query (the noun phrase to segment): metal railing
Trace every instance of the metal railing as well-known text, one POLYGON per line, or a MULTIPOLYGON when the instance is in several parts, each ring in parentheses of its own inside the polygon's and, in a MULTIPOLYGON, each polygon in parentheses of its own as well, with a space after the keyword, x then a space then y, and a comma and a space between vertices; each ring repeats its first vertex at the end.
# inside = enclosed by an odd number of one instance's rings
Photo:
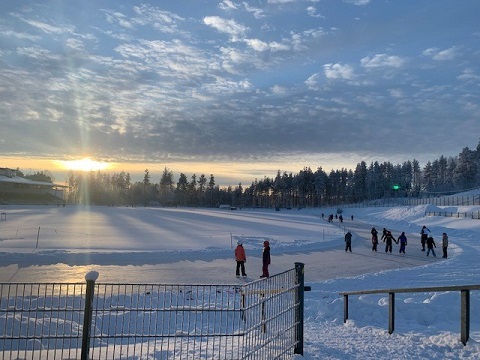
POLYGON ((435 211, 433 212, 425 212, 425 216, 437 216, 450 217, 463 218, 480 219, 480 211, 474 212, 455 212, 439 211, 435 211))
POLYGON ((395 294, 400 293, 415 293, 436 292, 459 291, 461 295, 460 308, 460 319, 461 341, 465 346, 469 338, 470 326, 470 291, 475 290, 480 290, 480 285, 460 285, 458 286, 426 287, 418 288, 392 289, 355 291, 347 292, 341 292, 340 295, 342 295, 344 299, 344 323, 348 320, 349 312, 349 306, 348 299, 350 295, 388 294, 389 298, 389 334, 393 333, 395 326, 395 294))
POLYGON ((248 283, 220 285, 124 284, 99 284, 91 273, 87 274, 86 283, 66 284, 0 283, 0 355, 2 359, 105 359, 144 358, 167 359, 289 359, 295 354, 303 354, 303 264, 296 263, 295 268, 268 278, 248 283))

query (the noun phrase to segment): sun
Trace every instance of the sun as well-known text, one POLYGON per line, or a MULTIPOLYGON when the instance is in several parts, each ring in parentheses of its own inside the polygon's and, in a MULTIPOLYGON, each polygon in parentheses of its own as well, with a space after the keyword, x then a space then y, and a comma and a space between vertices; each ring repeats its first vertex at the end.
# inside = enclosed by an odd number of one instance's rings
POLYGON ((82 171, 88 172, 89 171, 95 171, 104 170, 109 168, 109 164, 104 162, 96 161, 88 157, 77 160, 59 161, 62 167, 69 170, 82 171))

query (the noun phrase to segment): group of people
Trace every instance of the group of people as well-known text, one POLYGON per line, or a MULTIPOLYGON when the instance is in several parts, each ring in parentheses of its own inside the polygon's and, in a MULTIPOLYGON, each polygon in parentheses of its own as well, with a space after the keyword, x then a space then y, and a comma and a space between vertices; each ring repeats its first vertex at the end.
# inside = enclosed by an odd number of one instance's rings
MULTIPOLYGON (((436 249, 436 244, 433 238, 430 233, 431 233, 430 229, 429 229, 425 226, 423 226, 420 233, 421 237, 421 241, 422 249, 421 251, 425 251, 425 248, 427 248, 427 252, 426 256, 429 256, 430 251, 435 258, 436 256, 434 249, 434 246, 436 249)), ((448 254, 447 250, 448 248, 448 236, 444 231, 442 234, 442 246, 443 254, 442 258, 447 258, 448 254)))
MULTIPOLYGON (((343 222, 343 216, 341 215, 335 214, 335 217, 333 214, 329 214, 331 215, 328 215, 327 221, 331 223, 332 222, 333 222, 334 217, 340 221, 342 224, 343 222)), ((321 215, 321 216, 323 220, 325 215, 323 212, 321 215)), ((351 219, 353 222, 354 217, 355 216, 351 215, 351 219)))
MULTIPOLYGON (((246 254, 245 250, 243 246, 243 241, 239 240, 235 249, 234 254, 235 252, 236 268, 236 276, 240 278, 240 272, 243 277, 247 277, 246 270, 245 271, 246 254)), ((269 241, 264 241, 263 245, 262 258, 262 274, 259 278, 264 278, 269 277, 269 272, 268 268, 271 262, 270 250, 269 241)))
MULTIPOLYGON (((399 235, 398 239, 395 239, 390 231, 384 228, 380 239, 385 243, 385 253, 392 253, 393 242, 400 245, 399 252, 401 254, 405 254, 407 243, 407 238, 404 231, 399 235)), ((246 255, 245 250, 243 247, 243 243, 240 239, 235 250, 236 270, 236 276, 240 278, 240 272, 243 277, 247 276, 245 269, 246 255)), ((430 234, 430 230, 425 226, 423 226, 420 233, 421 235, 422 252, 427 249, 426 257, 431 253, 436 258, 436 254, 434 248, 436 248, 436 244, 433 237, 430 234)), ((262 255, 262 274, 260 278, 270 277, 268 268, 271 261, 269 241, 264 241, 262 255)), ((371 230, 372 251, 377 253, 377 248, 379 241, 378 236, 378 232, 374 226, 371 230)), ((347 231, 344 238, 345 240, 345 252, 352 252, 352 235, 351 231, 347 231)), ((442 242, 443 258, 447 258, 448 238, 447 234, 443 231, 442 238, 442 242)))
MULTIPOLYGON (((405 250, 407 245, 407 238, 404 231, 398 238, 399 239, 395 239, 390 231, 383 227, 383 232, 381 238, 385 244, 385 253, 392 253, 392 248, 393 242, 400 244, 399 253, 405 254, 405 250)), ((436 248, 436 244, 433 237, 430 234, 430 230, 424 225, 421 230, 421 239, 422 251, 428 250, 426 256, 429 256, 430 251, 435 258, 436 254, 434 248, 436 248)), ((377 248, 379 241, 378 236, 378 232, 374 226, 371 230, 372 247, 372 251, 377 252, 377 248)), ((442 235, 442 242, 443 258, 447 258, 448 238, 447 234, 444 232, 442 235)))

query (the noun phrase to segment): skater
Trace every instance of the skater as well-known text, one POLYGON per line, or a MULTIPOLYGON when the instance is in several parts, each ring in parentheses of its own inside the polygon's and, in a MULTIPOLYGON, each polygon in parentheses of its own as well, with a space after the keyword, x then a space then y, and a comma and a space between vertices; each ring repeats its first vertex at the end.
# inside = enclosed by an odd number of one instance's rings
POLYGON ((383 241, 384 242, 386 242, 385 252, 388 253, 388 252, 392 253, 392 242, 395 241, 395 243, 398 243, 389 230, 388 232, 387 230, 386 235, 383 241))
POLYGON ((339 217, 340 222, 343 223, 343 217, 341 214, 339 217))
POLYGON ((377 252, 378 238, 378 232, 375 227, 372 227, 371 233, 372 237, 372 251, 373 251, 377 252))
POLYGON ((422 250, 420 251, 425 251, 425 247, 427 239, 429 235, 430 231, 426 226, 423 226, 421 230, 421 240, 422 250))
POLYGON ((436 257, 435 250, 434 252, 434 247, 436 247, 435 241, 434 241, 433 237, 429 236, 426 241, 427 248, 427 252, 426 256, 428 257, 430 252, 431 251, 434 257, 436 257))
POLYGON ((271 262, 270 252, 269 241, 264 241, 263 246, 264 244, 264 246, 262 254, 262 273, 261 278, 269 277, 269 273, 268 268, 271 262))
POLYGON ((405 234, 405 232, 402 232, 400 236, 398 237, 397 242, 401 244, 400 245, 399 253, 401 253, 405 254, 405 250, 407 243, 407 238, 405 234))
POLYGON ((351 219, 353 222, 354 218, 354 215, 351 215, 351 219))
POLYGON ((381 240, 383 240, 385 243, 385 238, 387 234, 387 229, 385 228, 383 228, 381 240))
POLYGON ((245 271, 246 254, 243 246, 243 242, 239 240, 237 243, 237 246, 235 250, 236 268, 236 276, 240 278, 240 270, 243 277, 246 277, 247 275, 245 271))
POLYGON ((345 235, 345 252, 349 251, 352 252, 351 243, 352 239, 352 235, 350 231, 348 231, 345 235))
POLYGON ((442 236, 442 246, 443 254, 442 258, 447 258, 448 239, 448 237, 446 233, 444 232, 442 236))

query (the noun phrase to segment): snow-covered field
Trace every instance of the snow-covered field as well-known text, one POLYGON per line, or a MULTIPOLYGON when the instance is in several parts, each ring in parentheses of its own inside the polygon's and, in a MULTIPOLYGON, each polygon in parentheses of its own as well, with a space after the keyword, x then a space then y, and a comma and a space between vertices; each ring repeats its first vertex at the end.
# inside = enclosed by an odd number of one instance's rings
MULTIPOLYGON (((96 270, 100 274, 98 282, 115 282, 223 284, 235 282, 233 250, 237 240, 242 239, 247 253, 246 269, 249 276, 255 278, 261 274, 261 252, 263 240, 269 239, 272 250, 271 274, 292 268, 295 262, 305 262, 305 278, 312 291, 305 293, 305 359, 471 359, 480 357, 480 293, 472 291, 470 339, 465 347, 460 341, 460 294, 456 292, 409 293, 396 295, 396 325, 394 334, 388 335, 388 295, 351 296, 349 320, 343 324, 343 299, 338 292, 354 290, 480 284, 480 220, 424 216, 425 212, 439 210, 436 206, 426 205, 416 207, 344 209, 345 222, 329 224, 321 218, 320 213, 330 214, 333 209, 271 210, 242 210, 170 208, 48 207, 1 207, 0 212, 7 212, 7 221, 0 222, 0 282, 82 282, 88 270, 96 270), (372 253, 369 235, 372 225, 381 231, 384 226, 396 237, 404 230, 408 238, 406 254, 401 256, 395 243, 392 254, 385 254, 383 243, 379 243, 379 252, 372 253), (437 257, 426 257, 420 246, 419 233, 423 224, 429 227, 437 244, 437 257), (343 235, 346 229, 352 230, 354 236, 352 253, 345 253, 343 235), (449 235, 449 259, 442 259, 441 235, 444 231, 449 235)), ((449 207, 448 211, 480 211, 480 206, 467 207, 449 207)))

